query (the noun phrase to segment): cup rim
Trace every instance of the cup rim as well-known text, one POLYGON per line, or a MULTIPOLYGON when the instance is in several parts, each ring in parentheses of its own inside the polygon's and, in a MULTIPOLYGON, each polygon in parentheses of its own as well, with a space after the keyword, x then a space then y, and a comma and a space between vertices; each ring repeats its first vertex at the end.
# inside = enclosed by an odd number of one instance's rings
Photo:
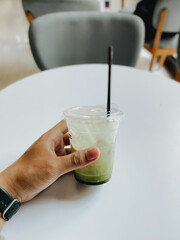
POLYGON ((66 109, 63 113, 63 117, 68 120, 70 119, 77 120, 82 120, 97 121, 101 120, 110 121, 118 121, 124 117, 124 113, 120 110, 116 104, 112 104, 111 107, 111 111, 109 117, 107 114, 106 107, 105 105, 83 106, 79 106, 73 107, 66 109), (85 114, 78 113, 78 109, 79 111, 81 109, 88 110, 94 110, 88 115, 87 113, 85 114), (98 110, 103 110, 102 113, 102 114, 97 115, 93 115, 92 113, 93 111, 97 113, 98 110))

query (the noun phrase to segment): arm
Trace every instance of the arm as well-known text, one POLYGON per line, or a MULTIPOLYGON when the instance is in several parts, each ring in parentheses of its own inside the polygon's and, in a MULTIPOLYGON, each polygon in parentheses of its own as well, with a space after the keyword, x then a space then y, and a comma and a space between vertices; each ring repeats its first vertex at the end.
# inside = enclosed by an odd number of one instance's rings
POLYGON ((0 233, 5 223, 5 220, 1 217, 1 213, 0 216, 0 233))
MULTIPOLYGON (((68 146, 70 144, 69 137, 67 133, 68 129, 65 121, 63 120, 54 127, 40 137, 19 159, 0 174, 0 186, 9 193, 11 197, 16 198, 22 203, 30 200, 38 194, 49 186, 61 176, 66 173, 75 169, 83 167, 90 164, 99 158, 99 150, 96 148, 91 148, 72 153, 70 149, 65 149, 65 146, 68 146)), ((4 220, 0 216, 0 228, 1 230, 4 224, 4 220)))

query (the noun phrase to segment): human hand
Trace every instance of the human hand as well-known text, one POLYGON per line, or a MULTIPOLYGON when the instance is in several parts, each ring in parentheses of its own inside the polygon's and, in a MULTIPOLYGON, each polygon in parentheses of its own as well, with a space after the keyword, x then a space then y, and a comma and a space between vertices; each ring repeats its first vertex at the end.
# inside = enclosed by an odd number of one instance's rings
POLYGON ((69 145, 69 137, 67 132, 68 130, 65 119, 54 127, 40 137, 19 159, 9 167, 3 171, 0 175, 0 186, 6 190, 13 198, 17 198, 21 202, 25 202, 31 199, 54 182, 61 176, 66 173, 75 169, 83 167, 90 164, 99 158, 99 151, 96 147, 78 151, 72 154, 70 149, 64 149, 65 146, 69 145))

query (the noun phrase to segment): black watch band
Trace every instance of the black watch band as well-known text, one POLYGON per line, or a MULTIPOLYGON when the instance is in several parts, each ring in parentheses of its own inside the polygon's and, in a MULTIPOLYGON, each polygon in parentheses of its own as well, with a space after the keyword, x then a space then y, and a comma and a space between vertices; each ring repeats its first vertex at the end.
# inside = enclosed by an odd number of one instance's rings
POLYGON ((17 199, 13 199, 5 190, 0 187, 0 211, 4 220, 8 221, 18 210, 20 207, 20 203, 17 199))

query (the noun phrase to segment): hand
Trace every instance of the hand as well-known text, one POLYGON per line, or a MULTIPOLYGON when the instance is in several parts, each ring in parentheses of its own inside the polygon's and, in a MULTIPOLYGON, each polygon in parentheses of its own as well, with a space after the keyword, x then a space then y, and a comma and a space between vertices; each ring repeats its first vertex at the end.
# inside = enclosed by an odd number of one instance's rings
POLYGON ((54 182, 61 176, 66 173, 75 169, 83 167, 90 164, 99 158, 99 150, 96 148, 91 148, 71 153, 69 149, 64 149, 65 146, 69 145, 69 137, 67 132, 68 130, 66 123, 67 122, 63 120, 54 127, 40 137, 19 159, 9 167, 3 171, 0 175, 0 186, 6 190, 13 198, 17 198, 21 202, 25 202, 31 199, 54 182))

